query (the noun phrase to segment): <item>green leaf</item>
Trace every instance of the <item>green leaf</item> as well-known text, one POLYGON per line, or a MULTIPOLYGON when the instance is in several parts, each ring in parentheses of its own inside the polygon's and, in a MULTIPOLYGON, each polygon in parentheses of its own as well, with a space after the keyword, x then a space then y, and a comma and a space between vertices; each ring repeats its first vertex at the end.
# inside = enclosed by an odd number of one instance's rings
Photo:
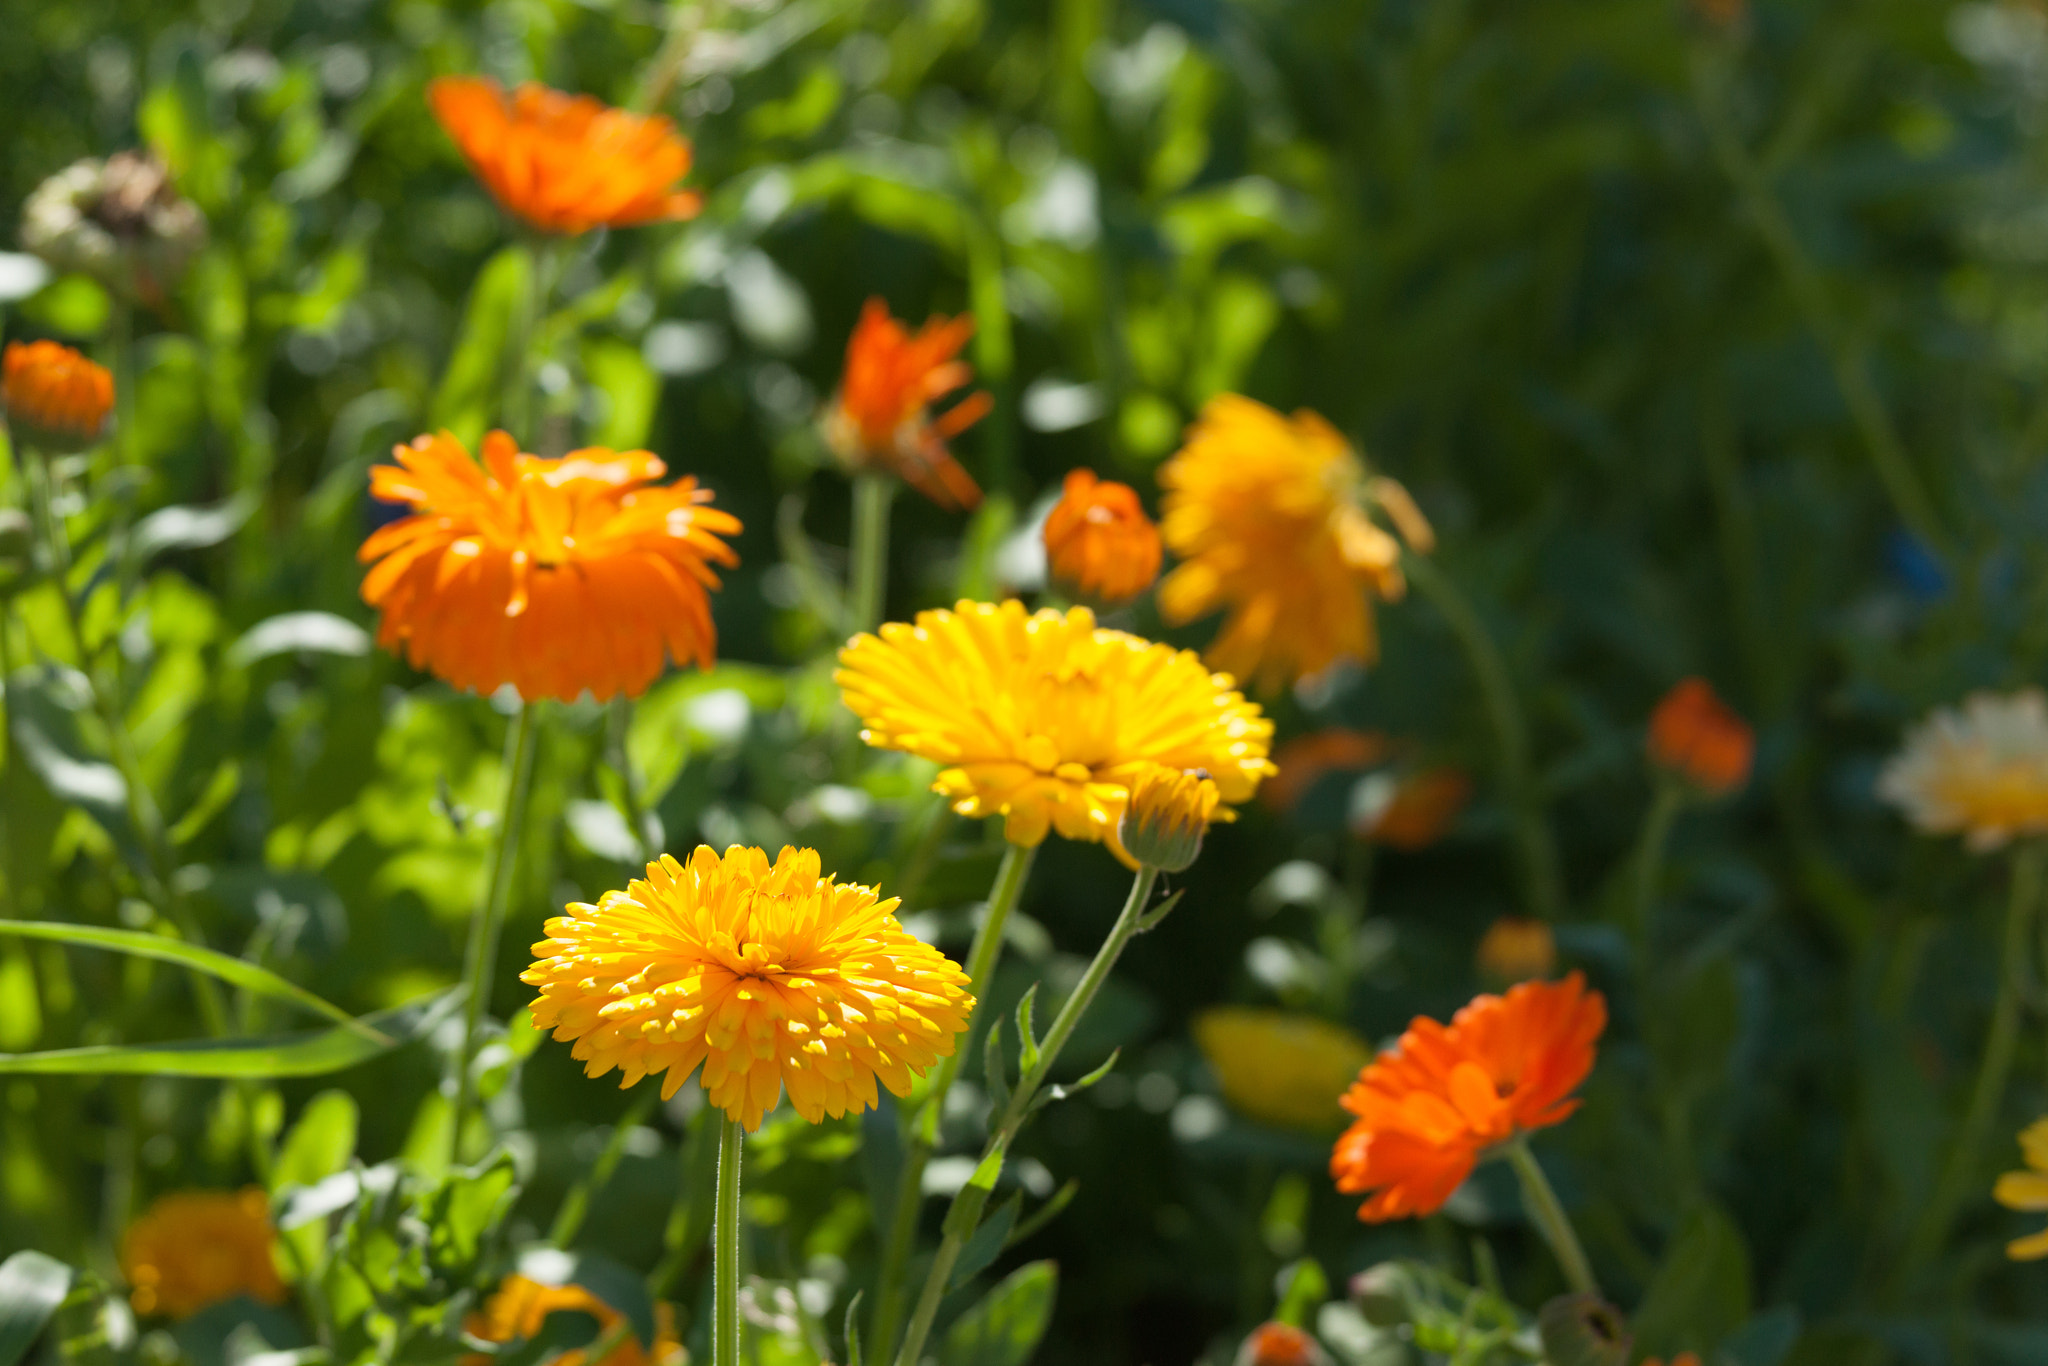
POLYGON ((661 389, 660 380, 637 347, 613 338, 595 338, 583 344, 583 365, 591 387, 605 399, 603 417, 589 429, 587 444, 618 449, 638 449, 648 440, 661 389))
POLYGON ((1030 1108, 1033 1113, 1051 1103, 1068 1098, 1085 1090, 1099 1082, 1111 1072, 1120 1058, 1121 1047, 1117 1047, 1102 1064, 1073 1083, 1052 1085, 1046 1088, 1035 1098, 1030 1108))
POLYGON ((945 1366, 1026 1366, 1048 1327, 1056 1296, 1058 1272, 1052 1261, 1037 1261, 1022 1268, 994 1287, 983 1300, 963 1314, 948 1330, 940 1356, 945 1366))
POLYGON ((153 933, 62 923, 0 920, 0 934, 92 947, 173 963, 217 978, 252 993, 291 1002, 337 1022, 382 1048, 392 1042, 363 1021, 264 967, 220 952, 153 933))
POLYGON ((992 1021, 984 1042, 984 1085, 990 1097, 993 1115, 1001 1116, 1009 1105, 1010 1094, 1002 1043, 1002 1019, 998 1017, 992 1021))
POLYGON ((0 1054, 0 1074, 74 1075, 93 1074, 177 1076, 243 1080, 328 1074, 352 1067, 426 1033, 459 1002, 459 992, 452 990, 317 1033, 136 1045, 92 1046, 25 1054, 0 1054))
POLYGON ((993 1262, 1007 1244, 1020 1212, 1022 1192, 1015 1192, 985 1220, 963 1246, 948 1284, 948 1290, 956 1289, 970 1281, 993 1262))
POLYGON ((1279 1303, 1273 1316, 1278 1321, 1298 1327, 1308 1327, 1316 1308, 1328 1298, 1330 1286, 1327 1275, 1318 1261, 1311 1257, 1304 1257, 1282 1270, 1279 1303))
POLYGON ((166 833, 173 846, 182 846, 198 835, 231 801, 240 788, 241 768, 238 760, 231 758, 224 760, 216 767, 205 788, 197 799, 166 833))
POLYGON ((1753 1318, 1721 1344, 1722 1355, 1731 1359, 1740 1366, 1780 1366, 1798 1342, 1803 1327, 1800 1311, 1794 1306, 1780 1306, 1753 1318))
POLYGON ((75 1273, 71 1267, 40 1252, 26 1250, 15 1253, 0 1264, 0 1366, 14 1366, 22 1360, 50 1318, 69 1293, 75 1273))
POLYGON ((1021 1074, 1029 1075, 1038 1064, 1040 1057, 1040 1047, 1035 1032, 1033 1017, 1035 998, 1039 983, 1035 982, 1025 992, 1017 1005, 1016 1020, 1020 1038, 1020 1054, 1019 1065, 1021 1074))
POLYGON ((857 1315, 860 1304, 864 1296, 864 1291, 856 1291, 847 1306, 844 1322, 844 1334, 847 1347, 847 1366, 862 1366, 862 1352, 857 1315))
POLYGON ((1004 1143, 997 1142, 980 1162, 968 1181, 955 1196, 946 1214, 943 1229, 947 1235, 965 1239, 971 1236, 980 1221, 982 1211, 1001 1173, 1005 1155, 1004 1143))
POLYGON ((1702 1205, 1686 1221, 1670 1244, 1644 1295, 1634 1321, 1639 1348, 1647 1354, 1668 1356, 1680 1351, 1711 1349, 1750 1318, 1751 1308, 1750 1262, 1742 1235, 1729 1215, 1716 1205, 1702 1205))
POLYGON ((309 653, 356 656, 369 653, 373 637, 362 626, 331 612, 309 610, 280 613, 258 622, 241 635, 225 652, 225 662, 234 667, 246 667, 263 659, 287 653, 309 653))
POLYGON ((140 566, 158 554, 176 550, 202 549, 222 543, 234 534, 254 513, 261 500, 252 495, 237 495, 226 502, 212 507, 172 506, 159 509, 137 523, 126 548, 130 563, 140 566))
POLYGON ((473 445, 496 416, 504 354, 515 317, 530 286, 531 263, 528 251, 514 244, 501 250, 484 265, 476 278, 457 339, 430 410, 430 425, 436 429, 446 428, 473 445))
MULTIPOLYGON (((479 1166, 452 1169, 427 1202, 433 1258, 438 1266, 466 1271, 478 1261, 488 1235, 502 1225, 519 1193, 516 1166, 510 1154, 501 1150, 479 1166)), ((585 1285, 597 1294, 597 1287, 585 1285)))
POLYGON ((338 1089, 319 1093, 308 1103, 281 1146, 269 1180, 274 1192, 290 1185, 311 1186, 345 1169, 356 1148, 358 1129, 358 1106, 352 1097, 338 1089))

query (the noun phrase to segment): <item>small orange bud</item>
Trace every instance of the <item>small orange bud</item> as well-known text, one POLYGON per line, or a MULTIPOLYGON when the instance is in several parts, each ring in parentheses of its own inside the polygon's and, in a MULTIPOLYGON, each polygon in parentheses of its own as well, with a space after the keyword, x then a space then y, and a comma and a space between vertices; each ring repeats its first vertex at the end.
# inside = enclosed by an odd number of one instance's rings
MULTIPOLYGON (((1701 1359, 1696 1353, 1689 1351, 1680 1353, 1671 1359, 1669 1366, 1701 1366, 1701 1359)), ((1644 1360, 1639 1366, 1664 1366, 1661 1358, 1650 1357, 1644 1360)))
POLYGON ((1557 948, 1551 927, 1545 922, 1531 918, 1506 916, 1495 920, 1481 940, 1476 956, 1478 967, 1483 975, 1501 985, 1549 977, 1557 966, 1557 948))
POLYGON ((1157 578, 1163 556, 1160 534, 1144 510, 1136 492, 1124 483, 1099 480, 1091 470, 1077 468, 1066 476, 1061 497, 1048 516, 1042 532, 1050 576, 1071 588, 1077 595, 1107 605, 1121 604, 1142 594, 1157 578))
POLYGON ((1299 1328, 1277 1321, 1269 1321, 1255 1329, 1245 1340, 1236 1358, 1238 1366, 1320 1366, 1328 1360, 1314 1338, 1299 1328))
POLYGON ((1389 778, 1380 786, 1381 774, 1360 785, 1366 799, 1355 815, 1352 828, 1358 836, 1389 847, 1410 851, 1423 849, 1443 836, 1469 800, 1472 785, 1462 770, 1437 766, 1389 778))
POLYGON ((9 343, 0 362, 0 403, 18 440, 57 451, 68 451, 90 446, 99 439, 115 397, 111 373, 72 348, 44 339, 30 343, 9 343))
POLYGON ((1648 752, 1653 762, 1711 796, 1724 796, 1739 790, 1748 780, 1754 756, 1754 733, 1750 726, 1722 702, 1705 680, 1692 676, 1675 685, 1658 704, 1649 721, 1648 752))

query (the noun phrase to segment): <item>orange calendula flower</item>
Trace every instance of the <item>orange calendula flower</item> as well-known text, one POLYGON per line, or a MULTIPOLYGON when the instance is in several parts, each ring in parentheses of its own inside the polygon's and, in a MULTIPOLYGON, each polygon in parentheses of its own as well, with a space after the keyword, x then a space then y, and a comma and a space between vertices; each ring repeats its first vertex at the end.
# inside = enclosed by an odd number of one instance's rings
MULTIPOLYGON (((1135 782, 1158 768, 1207 774, 1223 804, 1243 803, 1267 774, 1271 723, 1224 675, 1212 674, 1194 654, 1100 627, 1088 608, 1030 613, 1013 599, 999 605, 961 601, 955 609, 921 612, 913 624, 887 623, 877 635, 860 634, 842 650, 836 680, 869 745, 917 754, 946 766, 933 784, 962 816, 1003 816, 1009 842, 1035 847, 1054 829, 1069 840, 1112 840, 1135 782)), ((1229 805, 1220 805, 1208 819, 1231 819, 1229 805)))
POLYGON ((1483 976, 1503 984, 1546 978, 1555 970, 1558 956, 1554 932, 1546 922, 1527 917, 1504 916, 1495 920, 1483 936, 1476 953, 1477 964, 1483 976))
POLYGON ((1042 537, 1052 578, 1070 587, 1077 595, 1108 605, 1124 603, 1145 592, 1158 576, 1163 552, 1159 532, 1145 512, 1134 489, 1122 483, 1099 480, 1091 470, 1077 468, 1066 476, 1061 497, 1044 522, 1042 537))
POLYGON ((936 418, 929 411, 931 403, 972 382, 972 368, 956 356, 973 332, 972 317, 930 318, 914 336, 891 315, 881 298, 869 298, 850 339, 840 388, 825 410, 823 425, 826 441, 848 469, 884 472, 898 477, 942 507, 951 510, 973 509, 981 499, 980 489, 944 444, 990 411, 993 399, 985 392, 973 393, 936 418))
POLYGON ((488 693, 509 682, 524 699, 637 696, 662 672, 664 651, 679 665, 711 666, 717 642, 707 592, 720 586, 712 565, 738 563, 722 539, 741 530, 736 518, 707 506, 711 496, 689 476, 659 487, 665 464, 647 451, 582 450, 554 460, 521 453, 508 434, 494 431, 485 439, 481 465, 447 432, 396 448, 397 465, 372 467, 370 492, 379 499, 410 504, 416 513, 377 530, 362 545, 363 599, 382 613, 378 641, 456 686, 488 693))
MULTIPOLYGON (((548 1316, 557 1311, 583 1312, 598 1321, 600 1335, 618 1325, 622 1315, 580 1285, 550 1286, 516 1273, 507 1276, 478 1311, 469 1315, 464 1322, 465 1332, 485 1342, 506 1343, 530 1340, 540 1333, 548 1316)), ((672 1307, 664 1302, 656 1305, 657 1340, 650 1354, 632 1334, 601 1359, 597 1366, 679 1366, 688 1359, 675 1333, 672 1307)), ((586 1366, 587 1352, 574 1348, 551 1359, 555 1366, 586 1366)), ((461 1358, 461 1366, 487 1366, 492 1358, 479 1352, 461 1358)))
POLYGON ((2048 833, 2048 696, 2032 687, 2007 696, 1983 692, 1968 697, 1959 709, 1942 708, 1908 731, 1901 751, 1886 763, 1877 783, 1878 794, 1901 809, 1917 828, 1930 834, 1962 834, 1968 848, 1983 853, 2002 847, 2014 838, 2048 833))
POLYGON ((822 877, 817 852, 784 848, 772 865, 759 848, 734 846, 722 857, 701 845, 686 864, 665 855, 629 886, 547 922, 548 939, 532 946, 536 961, 521 977, 542 993, 530 1006, 535 1025, 568 1042, 593 1078, 620 1069, 623 1088, 662 1071, 665 1100, 701 1065, 703 1088, 711 1104, 753 1132, 785 1088, 798 1113, 812 1123, 875 1106, 878 1080, 899 1097, 938 1059, 951 1054, 973 1003, 964 973, 944 955, 902 930, 893 913, 899 902, 879 899, 875 889, 822 877))
POLYGON ((470 77, 444 77, 431 83, 427 98, 436 118, 452 137, 477 176, 505 210, 544 232, 576 236, 598 226, 622 227, 691 217, 699 210, 700 196, 677 187, 691 167, 692 149, 666 117, 640 115, 607 106, 596 99, 526 83, 509 95, 493 80, 470 77))
POLYGON ((131 1288, 131 1302, 137 1313, 182 1319, 241 1294, 267 1304, 283 1304, 287 1294, 271 1255, 275 1237, 264 1192, 251 1187, 240 1192, 184 1191, 162 1195, 125 1231, 120 1256, 121 1269, 131 1288))
POLYGON ((1328 774, 1365 770, 1386 762, 1395 753, 1393 743, 1383 734, 1330 727, 1286 742, 1273 756, 1278 773, 1262 788, 1261 797, 1273 810, 1289 812, 1328 774))
POLYGON ((1754 731, 1721 700, 1706 681, 1696 677, 1682 680, 1665 695, 1651 715, 1647 745, 1651 760, 1707 795, 1722 796, 1739 790, 1748 780, 1754 754, 1754 731))
POLYGON ((1405 592, 1400 542, 1372 519, 1381 511, 1417 553, 1433 549, 1433 532, 1404 488, 1390 478, 1370 477, 1344 438, 1320 416, 1304 410, 1290 418, 1240 395, 1222 395, 1210 401, 1158 478, 1165 495, 1162 529, 1166 544, 1183 562, 1161 584, 1158 602, 1167 620, 1178 625, 1227 607, 1228 616, 1208 655, 1215 666, 1270 690, 1345 660, 1371 663, 1378 654, 1371 599, 1398 600, 1405 592))
POLYGON ((1339 1103, 1357 1118, 1336 1143, 1330 1169, 1340 1192, 1367 1195, 1359 1217, 1370 1223, 1435 1212, 1470 1174, 1484 1152, 1527 1131, 1561 1122, 1578 1106, 1571 1094, 1593 1068, 1595 1043, 1607 1023, 1604 999, 1575 972, 1559 983, 1521 983, 1501 996, 1479 995, 1446 1025, 1418 1016, 1396 1045, 1367 1065, 1339 1103))
POLYGON ((1328 1358, 1316 1340, 1300 1328, 1277 1321, 1270 1321, 1259 1326, 1245 1339, 1235 1359, 1234 1366, 1324 1366, 1328 1358))
MULTIPOLYGON (((1701 1359, 1695 1352, 1686 1351, 1678 1354, 1671 1359, 1669 1366, 1701 1366, 1701 1359)), ((1661 1358, 1651 1357, 1646 1359, 1638 1366, 1664 1366, 1661 1358)))
POLYGON ((1386 846, 1412 852, 1434 844, 1448 830, 1470 798, 1471 782, 1462 771, 1446 766, 1375 775, 1359 785, 1353 795, 1352 828, 1358 836, 1386 846))
MULTIPOLYGON (((2035 1213, 2048 1211, 2048 1117, 2028 1125, 2018 1136, 2027 1170, 2005 1173, 1999 1177, 1993 1192, 1994 1199, 2007 1209, 2035 1213)), ((2010 1241, 2006 1249, 2009 1259, 2031 1261, 2048 1257, 2048 1230, 2010 1241)))
POLYGON ((10 342, 0 358, 0 404, 17 440, 60 453, 89 447, 100 438, 115 398, 111 373, 72 348, 53 341, 41 340, 27 343, 10 342))

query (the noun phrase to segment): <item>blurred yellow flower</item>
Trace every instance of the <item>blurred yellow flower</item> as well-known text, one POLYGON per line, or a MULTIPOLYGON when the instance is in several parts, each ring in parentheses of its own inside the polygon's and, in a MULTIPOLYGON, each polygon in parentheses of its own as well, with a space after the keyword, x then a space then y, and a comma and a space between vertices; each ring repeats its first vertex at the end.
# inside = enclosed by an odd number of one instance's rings
POLYGON ((1941 708, 1907 732, 1902 748, 1883 768, 1876 787, 1881 796, 1895 805, 1922 831, 1938 834, 1962 832, 1967 847, 1980 852, 1996 849, 2017 836, 2048 833, 2048 700, 2038 688, 2007 695, 1980 692, 1968 697, 1960 709, 1941 708))
POLYGON ((1119 827, 1119 843, 1132 860, 1169 872, 1180 872, 1191 866, 1200 853, 1203 837, 1214 819, 1234 819, 1234 812, 1218 809, 1220 794, 1214 782, 1201 772, 1188 772, 1155 766, 1134 779, 1119 827))
POLYGON ((1533 918, 1504 916, 1495 920, 1483 936, 1476 953, 1477 964, 1482 974, 1501 986, 1528 980, 1546 978, 1555 970, 1558 956, 1554 933, 1547 922, 1533 918))
POLYGON ((812 1123, 877 1104, 877 1078, 899 1097, 939 1058, 950 1054, 972 1006, 965 974, 941 953, 906 933, 873 888, 822 878, 816 851, 783 848, 772 867, 762 849, 734 845, 722 857, 700 845, 685 865, 666 855, 648 866, 648 877, 547 922, 548 939, 534 945, 535 962, 521 977, 542 993, 530 1006, 535 1024, 567 1042, 592 1078, 619 1068, 624 1087, 665 1069, 664 1100, 702 1064, 702 1084, 710 1103, 752 1132, 786 1087, 795 1110, 812 1123))
MULTIPOLYGON (((478 1312, 470 1314, 463 1323, 466 1333, 485 1342, 506 1343, 529 1340, 540 1334, 548 1315, 558 1311, 585 1312, 597 1321, 601 1335, 619 1323, 621 1314, 579 1285, 549 1286, 516 1273, 507 1275, 478 1312)), ((681 1366, 688 1358, 675 1334, 672 1307, 665 1302, 656 1304, 657 1339, 651 1355, 643 1350, 637 1338, 630 1335, 602 1359, 598 1366, 681 1366)), ((574 1348, 553 1358, 553 1366, 584 1366, 587 1353, 574 1348)), ((479 1352, 462 1358, 462 1366, 487 1366, 492 1358, 479 1352)))
POLYGON ((1273 725, 1224 675, 1211 674, 1194 654, 1097 626, 1087 608, 1031 613, 1013 599, 999 605, 962 601, 955 609, 920 612, 914 624, 885 623, 878 636, 862 634, 842 650, 836 679, 848 707, 862 719, 867 744, 917 754, 946 766, 933 785, 966 817, 1001 815, 1010 842, 1035 847, 1054 829, 1069 839, 1112 842, 1133 782, 1151 767, 1203 771, 1214 781, 1222 803, 1242 803, 1273 770, 1267 758, 1273 725))
MULTIPOLYGON (((1994 1188, 1994 1199, 2006 1208, 2029 1212, 2048 1212, 2048 1117, 2033 1122, 2017 1136, 2028 1171, 2007 1172, 2000 1176, 1994 1188)), ((2037 1260, 2048 1256, 2048 1230, 2009 1242, 2006 1255, 2015 1260, 2037 1260)))
POLYGON ((1246 1117, 1271 1126, 1312 1131, 1334 1130, 1345 1119, 1338 1100, 1374 1055, 1370 1045, 1350 1031, 1314 1016, 1277 1010, 1223 1006, 1202 1013, 1193 1024, 1196 1041, 1217 1078, 1226 1100, 1246 1117))
POLYGON ((121 1270, 131 1287, 131 1302, 137 1313, 181 1319, 241 1294, 270 1305, 283 1303, 287 1293, 272 1260, 273 1233, 265 1192, 253 1187, 237 1192, 195 1190, 169 1193, 156 1200, 125 1232, 120 1255, 121 1270))
POLYGON ((1290 418, 1243 396, 1224 394, 1210 401, 1158 478, 1164 492, 1162 530, 1167 546, 1183 561, 1160 585, 1159 606, 1167 621, 1178 625, 1227 607, 1230 613, 1207 656, 1215 666, 1270 690, 1345 660, 1371 663, 1378 654, 1370 598, 1397 600, 1405 593, 1400 542, 1370 516, 1383 511, 1412 549, 1424 554, 1434 547, 1433 532, 1404 488, 1391 479, 1370 477, 1344 438, 1321 416, 1304 410, 1290 418))

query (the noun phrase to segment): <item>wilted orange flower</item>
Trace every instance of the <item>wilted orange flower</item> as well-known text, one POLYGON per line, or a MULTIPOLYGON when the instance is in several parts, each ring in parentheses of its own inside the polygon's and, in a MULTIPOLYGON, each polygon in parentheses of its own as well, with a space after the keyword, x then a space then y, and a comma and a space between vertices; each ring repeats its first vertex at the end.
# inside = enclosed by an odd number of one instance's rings
POLYGON ((1335 1144, 1330 1170, 1340 1192, 1367 1195, 1359 1218, 1374 1223, 1438 1210, 1489 1149, 1529 1130, 1559 1123, 1578 1106, 1570 1094, 1592 1070, 1595 1042, 1607 1023, 1604 999, 1575 972, 1561 982, 1517 984, 1502 996, 1481 995, 1458 1012, 1449 1026, 1418 1016, 1396 1045, 1367 1065, 1339 1103, 1358 1118, 1335 1144))
POLYGON ((1344 438, 1324 418, 1304 410, 1290 419, 1248 398, 1225 394, 1210 401, 1158 478, 1165 495, 1162 529, 1165 542, 1183 561, 1162 583, 1158 601, 1167 620, 1178 625, 1226 607, 1230 614, 1207 655, 1215 666, 1269 690, 1347 659, 1370 663, 1378 655, 1371 597, 1394 600, 1405 594, 1400 542, 1371 518, 1382 511, 1417 553, 1433 548, 1433 533, 1405 489, 1391 479, 1369 476, 1344 438))
POLYGON ((1737 791, 1747 782, 1754 754, 1754 733, 1750 726, 1722 702, 1707 682, 1695 677, 1682 680, 1669 691, 1653 711, 1648 732, 1648 752, 1653 761, 1708 795, 1721 796, 1737 791))
POLYGON ((111 373, 72 348, 53 341, 9 342, 0 361, 0 405, 18 441, 64 452, 89 446, 99 439, 115 399, 111 373))
POLYGON ((691 167, 692 150, 666 117, 640 115, 608 106, 588 96, 566 94, 532 82, 509 95, 493 80, 471 77, 441 77, 430 84, 427 97, 434 114, 502 208, 542 231, 573 236, 599 226, 621 227, 694 216, 701 204, 699 195, 676 187, 691 167))
POLYGON ((1091 470, 1077 468, 1066 476, 1061 497, 1048 516, 1041 531, 1051 577, 1071 587, 1079 595, 1107 605, 1125 602, 1144 592, 1158 576, 1163 550, 1158 530, 1146 514, 1135 491, 1124 483, 1099 480, 1091 470))
POLYGON ((520 453, 510 435, 496 430, 485 439, 481 466, 446 432, 396 448, 397 465, 372 467, 371 493, 382 500, 410 503, 417 512, 372 533, 358 554, 371 567, 362 586, 363 599, 382 613, 378 641, 456 686, 488 692, 510 682, 524 699, 637 696, 660 674, 665 651, 677 664, 712 665, 717 641, 706 591, 720 586, 712 564, 734 565, 738 559, 721 539, 741 530, 736 518, 706 506, 712 496, 688 477, 657 487, 665 464, 647 451, 581 450, 555 460, 520 453))
MULTIPOLYGON (((541 1331, 548 1316, 557 1311, 583 1312, 598 1321, 600 1336, 617 1325, 622 1315, 580 1285, 551 1286, 515 1273, 507 1275, 478 1311, 466 1316, 464 1330, 484 1342, 507 1343, 534 1339, 541 1331)), ((656 1304, 657 1341, 650 1355, 631 1333, 601 1360, 597 1366, 680 1366, 687 1358, 674 1332, 673 1310, 666 1301, 656 1304)), ((588 1355, 583 1349, 572 1349, 550 1359, 555 1366, 584 1366, 588 1355)), ((479 1352, 461 1357, 461 1366, 486 1366, 493 1359, 479 1352)))
POLYGON ((268 1304, 282 1304, 287 1294, 271 1258, 274 1238, 265 1192, 254 1187, 239 1191, 180 1191, 161 1196, 125 1231, 121 1251, 121 1269, 131 1288, 131 1302, 137 1313, 182 1319, 241 1294, 268 1304))
POLYGON ((1526 917, 1504 916, 1495 920, 1485 933, 1477 949, 1476 960, 1482 974, 1498 983, 1507 984, 1548 977, 1555 969, 1558 955, 1554 932, 1545 921, 1526 917))
POLYGON ((1235 1360, 1235 1366, 1319 1366, 1328 1359, 1314 1338, 1299 1328, 1277 1321, 1270 1321, 1257 1327, 1243 1342, 1235 1360))
POLYGON ((1353 830, 1362 838, 1403 851, 1421 850, 1441 838, 1470 799, 1471 782, 1460 769, 1435 766, 1397 774, 1376 775, 1362 786, 1362 799, 1353 812, 1353 830))
POLYGON ((1265 784, 1260 795, 1275 811, 1291 811, 1326 774, 1368 769, 1389 760, 1395 748, 1384 734, 1328 727, 1288 741, 1273 756, 1278 773, 1265 784))
MULTIPOLYGON (((1088 608, 1030 613, 1012 599, 999 605, 961 601, 955 609, 921 612, 913 624, 886 623, 877 635, 860 634, 842 650, 836 680, 869 745, 912 753, 944 765, 933 785, 963 816, 1003 816, 1008 841, 1034 847, 1054 829, 1068 839, 1100 841, 1114 837, 1133 783, 1156 768, 1208 774, 1223 804, 1243 803, 1267 773, 1271 722, 1222 675, 1212 674, 1194 654, 1097 626, 1088 608)), ((1228 806, 1221 806, 1208 819, 1230 819, 1228 806)))
POLYGON ((964 973, 944 955, 905 932, 894 917, 897 900, 880 900, 875 889, 822 877, 817 852, 784 848, 772 866, 759 848, 734 846, 722 857, 700 845, 686 865, 665 854, 642 879, 546 923, 550 938, 532 946, 537 960, 520 978, 542 992, 530 1007, 534 1024, 568 1042, 593 1078, 619 1068, 623 1087, 665 1070, 662 1098, 670 1098, 701 1063, 708 1101, 753 1132, 786 1086, 795 1110, 812 1124, 875 1106, 878 1079, 899 1097, 939 1058, 950 1055, 973 1003, 964 973))
POLYGON ((823 422, 826 441, 848 468, 894 474, 944 509, 973 509, 981 500, 981 491, 944 444, 990 411, 993 399, 985 392, 973 393, 935 419, 928 409, 934 401, 972 382, 973 371, 957 354, 974 331, 972 317, 930 318, 914 336, 891 315, 881 298, 869 298, 850 339, 840 388, 827 407, 823 422))

